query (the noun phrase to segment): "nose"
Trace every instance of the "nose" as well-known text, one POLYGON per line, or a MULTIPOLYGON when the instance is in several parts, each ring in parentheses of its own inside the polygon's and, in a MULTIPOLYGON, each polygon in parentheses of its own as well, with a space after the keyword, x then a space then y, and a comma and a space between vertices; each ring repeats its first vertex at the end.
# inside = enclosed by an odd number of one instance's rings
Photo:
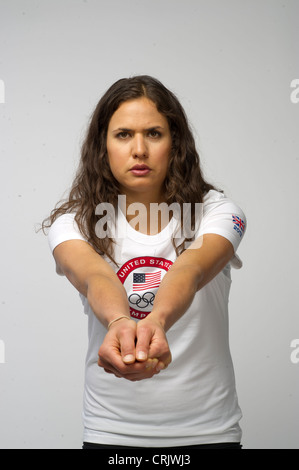
POLYGON ((132 156, 135 158, 143 158, 148 156, 148 150, 146 142, 144 136, 140 134, 136 134, 132 142, 133 143, 132 148, 132 156))

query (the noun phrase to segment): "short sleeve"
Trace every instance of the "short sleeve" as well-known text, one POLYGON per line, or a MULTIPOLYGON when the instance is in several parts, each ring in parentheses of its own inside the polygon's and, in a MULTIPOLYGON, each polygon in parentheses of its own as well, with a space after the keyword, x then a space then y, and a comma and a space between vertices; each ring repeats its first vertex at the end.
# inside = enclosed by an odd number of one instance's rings
MULTIPOLYGON (((86 240, 81 233, 75 220, 75 214, 71 214, 67 213, 60 216, 56 219, 50 228, 48 235, 48 242, 52 253, 57 246, 65 241, 77 239, 79 240, 86 241, 86 240)), ((62 274, 58 269, 57 271, 58 274, 62 274)))
POLYGON ((246 217, 241 208, 223 194, 216 191, 210 191, 207 196, 206 200, 204 201, 202 218, 196 238, 198 238, 205 234, 211 233, 221 235, 230 241, 234 248, 235 254, 230 263, 235 268, 242 268, 242 262, 236 253, 237 250, 245 234, 247 222, 246 217))

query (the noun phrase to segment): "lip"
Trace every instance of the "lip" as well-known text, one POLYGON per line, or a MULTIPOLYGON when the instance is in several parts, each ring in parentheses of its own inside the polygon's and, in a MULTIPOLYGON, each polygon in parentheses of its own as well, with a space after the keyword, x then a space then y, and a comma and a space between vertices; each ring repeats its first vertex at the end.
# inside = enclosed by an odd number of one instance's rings
POLYGON ((151 170, 147 165, 143 164, 138 165, 138 164, 134 166, 130 169, 130 172, 136 176, 144 176, 148 174, 151 170))

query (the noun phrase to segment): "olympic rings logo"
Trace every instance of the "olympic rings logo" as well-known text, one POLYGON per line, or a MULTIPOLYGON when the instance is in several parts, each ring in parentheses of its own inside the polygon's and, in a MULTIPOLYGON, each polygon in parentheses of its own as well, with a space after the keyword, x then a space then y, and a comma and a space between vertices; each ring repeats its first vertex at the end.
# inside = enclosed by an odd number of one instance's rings
POLYGON ((141 296, 136 293, 131 294, 128 299, 131 304, 143 309, 147 308, 149 305, 153 306, 153 303, 155 298, 155 294, 151 292, 146 292, 141 296))

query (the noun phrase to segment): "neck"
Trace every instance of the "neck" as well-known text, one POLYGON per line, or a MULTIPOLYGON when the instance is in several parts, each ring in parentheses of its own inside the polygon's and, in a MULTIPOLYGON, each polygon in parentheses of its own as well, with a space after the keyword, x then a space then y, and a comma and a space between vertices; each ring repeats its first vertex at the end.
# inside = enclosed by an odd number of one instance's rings
POLYGON ((165 198, 154 198, 150 196, 148 197, 145 196, 136 198, 131 198, 126 195, 121 197, 121 203, 120 208, 125 215, 128 222, 135 230, 148 235, 154 235, 160 232, 168 224, 170 219, 168 211, 162 211, 163 203, 165 208, 165 198), (157 209, 160 204, 160 210, 157 209))

